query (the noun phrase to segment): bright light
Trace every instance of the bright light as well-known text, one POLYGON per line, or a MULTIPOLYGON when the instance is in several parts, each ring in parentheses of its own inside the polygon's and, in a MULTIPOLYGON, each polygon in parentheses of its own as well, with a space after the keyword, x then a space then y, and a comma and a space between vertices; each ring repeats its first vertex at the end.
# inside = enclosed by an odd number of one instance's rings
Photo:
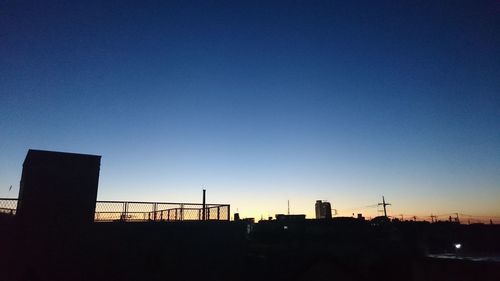
POLYGON ((288 226, 284 226, 283 229, 286 230, 288 229, 288 226))
POLYGON ((454 245, 456 249, 460 249, 461 248, 461 244, 458 243, 454 245))

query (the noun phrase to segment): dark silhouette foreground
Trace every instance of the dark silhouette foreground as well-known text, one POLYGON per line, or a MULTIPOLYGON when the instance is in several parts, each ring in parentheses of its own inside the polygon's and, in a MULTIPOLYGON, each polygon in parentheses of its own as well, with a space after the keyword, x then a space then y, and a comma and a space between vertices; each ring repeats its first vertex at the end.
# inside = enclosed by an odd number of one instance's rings
POLYGON ((85 155, 30 150, 24 164, 17 213, 13 210, 0 212, 0 280, 26 281, 39 280, 126 280, 347 280, 500 280, 500 263, 488 260, 473 261, 467 256, 500 257, 500 225, 461 225, 457 223, 392 222, 385 219, 366 221, 361 219, 343 218, 307 220, 300 216, 281 215, 277 220, 262 221, 255 225, 251 220, 233 221, 168 221, 158 218, 156 211, 151 214, 155 219, 142 222, 130 222, 123 220, 94 223, 100 156, 85 155), (428 256, 434 254, 449 253, 443 258, 428 256), (464 246, 458 251, 453 247, 457 242, 464 246))

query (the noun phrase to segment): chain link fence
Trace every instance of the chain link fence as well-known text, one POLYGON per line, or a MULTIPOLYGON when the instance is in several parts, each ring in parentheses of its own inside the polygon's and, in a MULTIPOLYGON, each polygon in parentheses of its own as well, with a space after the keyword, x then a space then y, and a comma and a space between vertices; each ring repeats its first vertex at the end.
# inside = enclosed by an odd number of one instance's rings
POLYGON ((103 221, 127 221, 131 222, 138 221, 174 221, 197 220, 229 220, 230 216, 230 205, 220 204, 206 204, 203 210, 203 204, 191 203, 167 203, 145 202, 129 202, 107 201, 97 201, 96 205, 95 222, 103 221))
POLYGON ((0 198, 0 214, 15 215, 16 213, 17 208, 17 204, 18 200, 17 199, 7 198, 0 198))
MULTIPOLYGON (((156 221, 183 221, 192 220, 230 220, 230 205, 224 204, 206 204, 204 209, 203 204, 195 203, 170 203, 148 202, 103 201, 97 201, 96 206, 94 220, 96 222, 111 222, 118 221, 133 222, 156 221)), ((0 213, 14 215, 16 214, 17 205, 18 199, 4 199, 0 198, 0 213)))

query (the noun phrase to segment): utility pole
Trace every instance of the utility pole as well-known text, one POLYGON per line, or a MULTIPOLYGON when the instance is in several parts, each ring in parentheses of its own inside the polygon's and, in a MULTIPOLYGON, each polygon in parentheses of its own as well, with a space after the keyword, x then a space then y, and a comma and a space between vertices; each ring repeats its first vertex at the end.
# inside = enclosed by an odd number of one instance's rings
POLYGON ((431 222, 434 223, 436 218, 438 217, 436 216, 431 213, 430 218, 431 218, 431 222))
POLYGON ((289 200, 287 200, 288 210, 287 214, 288 213, 289 216, 290 214, 290 207, 289 200))
POLYGON ((379 206, 383 206, 384 212, 384 216, 387 218, 386 206, 391 205, 390 203, 386 203, 385 200, 384 195, 383 197, 383 201, 382 203, 378 203, 379 206))

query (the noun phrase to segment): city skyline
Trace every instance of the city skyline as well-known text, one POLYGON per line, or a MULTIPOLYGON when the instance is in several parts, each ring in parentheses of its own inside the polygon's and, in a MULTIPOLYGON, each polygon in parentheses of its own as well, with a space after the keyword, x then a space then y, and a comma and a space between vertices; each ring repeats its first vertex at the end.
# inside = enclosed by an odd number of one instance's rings
POLYGON ((498 4, 493 1, 438 3, 426 0, 420 4, 380 2, 318 2, 308 3, 277 1, 266 3, 240 2, 121 2, 117 5, 89 1, 84 3, 2 3, 0 19, 0 119, 0 197, 17 197, 23 161, 28 149, 37 149, 102 155, 98 200, 160 201, 165 202, 201 202, 201 189, 207 188, 207 202, 228 203, 244 217, 265 217, 287 212, 287 199, 293 213, 303 213, 313 219, 315 200, 328 200, 341 216, 362 213, 367 217, 379 214, 373 206, 380 202, 382 195, 392 204, 388 209, 390 216, 446 214, 455 212, 480 216, 500 216, 500 81, 498 4))

